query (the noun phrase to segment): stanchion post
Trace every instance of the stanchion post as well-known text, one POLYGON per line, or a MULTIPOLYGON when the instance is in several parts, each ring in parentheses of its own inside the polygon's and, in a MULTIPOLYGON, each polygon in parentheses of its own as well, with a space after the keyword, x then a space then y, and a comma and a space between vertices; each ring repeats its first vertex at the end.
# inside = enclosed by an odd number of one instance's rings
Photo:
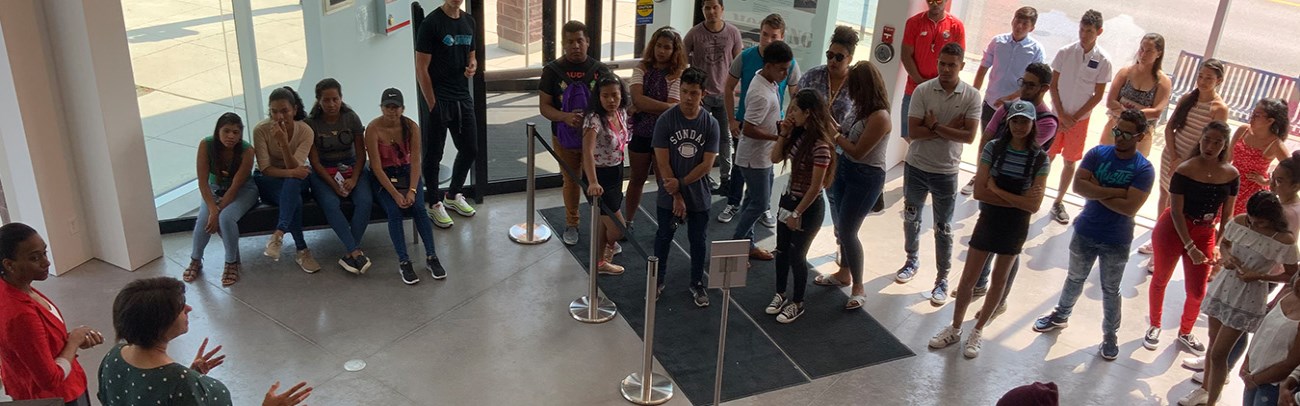
POLYGON ((653 372, 653 347, 655 324, 655 313, 657 290, 658 257, 650 256, 647 260, 647 275, 644 332, 643 367, 641 372, 629 374, 621 383, 621 391, 624 398, 630 402, 640 405, 658 405, 666 402, 671 399, 674 393, 674 388, 672 383, 667 377, 653 372))
POLYGON ((509 234, 512 241, 522 244, 531 245, 547 242, 552 237, 552 231, 547 225, 535 223, 535 204, 536 182, 535 170, 536 166, 535 140, 536 124, 529 121, 526 126, 527 152, 526 164, 527 168, 526 181, 526 222, 512 226, 509 234))
POLYGON ((590 251, 589 256, 589 283, 587 295, 574 300, 570 305, 570 313, 576 320, 586 323, 603 323, 613 319, 616 313, 616 306, 612 301, 599 295, 597 282, 598 272, 598 267, 604 248, 604 242, 599 239, 601 226, 599 198, 591 199, 590 251))
MULTIPOLYGON (((723 306, 719 332, 719 337, 716 366, 713 405, 719 405, 720 403, 725 351, 726 335, 729 313, 731 277, 732 272, 725 272, 723 283, 723 306)), ((728 257, 721 259, 724 268, 732 270, 735 266, 735 258, 728 257)))

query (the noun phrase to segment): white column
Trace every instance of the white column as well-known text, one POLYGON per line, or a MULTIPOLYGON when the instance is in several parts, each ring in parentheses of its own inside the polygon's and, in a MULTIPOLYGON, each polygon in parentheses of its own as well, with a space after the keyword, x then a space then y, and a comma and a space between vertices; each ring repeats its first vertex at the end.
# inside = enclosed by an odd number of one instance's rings
POLYGON ((0 172, 12 221, 25 223, 33 227, 47 240, 53 273, 62 273, 92 258, 93 254, 80 222, 83 217, 81 207, 82 196, 76 185, 74 160, 63 119, 63 102, 58 91, 59 81, 53 68, 52 40, 45 33, 45 2, 38 0, 5 1, 4 12, 0 13, 0 65, 0 150, 0 172))
POLYGON ((867 53, 860 58, 869 58, 880 71, 889 91, 893 129, 888 138, 888 146, 886 158, 887 167, 891 167, 903 161, 908 144, 900 139, 902 128, 907 122, 907 118, 901 115, 902 108, 901 104, 906 85, 906 72, 901 63, 902 45, 906 19, 928 8, 925 2, 913 0, 877 1, 873 37, 860 39, 868 44, 867 53), (894 57, 888 63, 882 63, 876 59, 874 53, 875 48, 882 43, 882 37, 885 27, 893 27, 894 31, 892 45, 894 57))
POLYGON ((1213 21, 1204 56, 1205 59, 1213 58, 1223 33, 1227 18, 1231 0, 1220 0, 1214 21, 1213 21))
POLYGON ((8 2, 0 21, 6 56, 0 76, 0 105, 15 106, 0 110, 15 116, 0 120, 0 133, 4 138, 6 195, 14 211, 14 220, 30 223, 44 234, 49 242, 56 274, 64 272, 93 257, 125 269, 135 269, 161 256, 162 251, 142 132, 120 2, 100 0, 59 1, 17 0, 8 2))

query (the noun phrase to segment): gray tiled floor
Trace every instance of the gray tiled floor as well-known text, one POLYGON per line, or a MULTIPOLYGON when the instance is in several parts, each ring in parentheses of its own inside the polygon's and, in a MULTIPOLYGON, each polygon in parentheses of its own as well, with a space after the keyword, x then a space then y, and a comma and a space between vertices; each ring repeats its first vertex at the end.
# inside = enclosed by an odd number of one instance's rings
MULTIPOLYGON (((436 230, 437 249, 451 273, 446 281, 425 280, 414 287, 400 284, 395 273, 396 260, 383 223, 370 226, 364 247, 377 263, 367 276, 344 274, 333 261, 343 250, 328 230, 309 232, 307 238, 326 270, 311 276, 296 269, 288 251, 278 264, 260 255, 263 238, 247 238, 241 245, 245 267, 243 281, 228 290, 219 286, 220 245, 214 241, 208 248, 209 269, 202 282, 189 285, 188 301, 194 306, 190 333, 176 340, 169 351, 179 359, 188 358, 205 336, 224 346, 230 360, 212 373, 231 387, 239 404, 255 404, 272 381, 308 380, 316 389, 311 405, 551 404, 626 404, 616 390, 619 379, 640 367, 640 339, 621 318, 602 325, 584 325, 569 318, 565 305, 584 290, 586 280, 576 260, 555 240, 539 246, 518 246, 504 238, 509 225, 524 219, 522 195, 491 196, 474 219, 459 219, 452 230, 436 230), (369 366, 359 373, 344 372, 341 365, 349 359, 364 359, 369 366)), ((950 306, 935 308, 921 295, 930 289, 933 249, 929 231, 922 235, 923 271, 914 283, 899 285, 892 282, 893 268, 901 263, 900 180, 894 173, 886 187, 890 209, 867 219, 863 232, 872 261, 867 268, 868 311, 918 355, 731 402, 736 405, 991 404, 1009 388, 1037 380, 1058 382, 1064 404, 1167 404, 1193 388, 1177 362, 1186 355, 1170 344, 1153 353, 1141 348, 1140 337, 1145 327, 1147 277, 1133 257, 1122 288, 1125 319, 1121 332, 1121 359, 1107 363, 1096 356, 1101 311, 1099 289, 1091 279, 1067 331, 1040 336, 1027 326, 1054 305, 1064 276, 1069 229, 1037 218, 1008 312, 987 328, 983 355, 966 361, 955 348, 931 352, 924 343, 951 318, 950 306)), ((95 261, 37 286, 60 305, 72 325, 85 324, 110 331, 110 304, 116 291, 130 279, 163 275, 180 276, 190 253, 188 234, 164 235, 165 257, 131 273, 95 261)), ((964 246, 975 220, 975 202, 960 197, 954 228, 960 246, 953 265, 959 268, 965 259, 964 246)), ((1180 273, 1169 288, 1167 325, 1173 326, 1182 300, 1180 273)), ((83 352, 79 360, 93 376, 106 346, 83 352)), ((811 255, 824 256, 833 252, 831 233, 821 232, 811 255)), ((558 190, 539 192, 538 208, 561 205, 558 190)), ((1224 404, 1237 404, 1242 386, 1229 384, 1224 404)), ((820 272, 832 272, 833 263, 819 266, 820 272)), ((669 404, 687 404, 681 395, 669 404)), ((408 247, 418 258, 419 246, 408 247)))

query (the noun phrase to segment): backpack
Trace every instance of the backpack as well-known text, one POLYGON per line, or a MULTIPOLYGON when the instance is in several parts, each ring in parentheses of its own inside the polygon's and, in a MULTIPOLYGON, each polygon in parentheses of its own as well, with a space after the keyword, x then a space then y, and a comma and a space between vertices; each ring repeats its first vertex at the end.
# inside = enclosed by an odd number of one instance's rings
MULTIPOLYGON (((585 112, 592 93, 592 89, 595 79, 592 75, 600 67, 600 62, 595 62, 583 75, 587 80, 585 84, 572 79, 553 62, 546 67, 559 77, 567 85, 561 96, 561 111, 568 113, 581 110, 585 112)), ((578 149, 582 147, 583 133, 581 128, 575 128, 563 122, 556 122, 555 132, 561 146, 567 149, 578 149)))

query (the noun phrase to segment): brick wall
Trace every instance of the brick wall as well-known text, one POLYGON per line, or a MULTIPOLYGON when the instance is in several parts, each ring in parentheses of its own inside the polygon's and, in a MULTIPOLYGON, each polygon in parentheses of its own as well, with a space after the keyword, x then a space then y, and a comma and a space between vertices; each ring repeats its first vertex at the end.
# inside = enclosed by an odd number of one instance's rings
POLYGON ((533 52, 540 52, 540 45, 542 29, 541 15, 542 9, 542 0, 497 0, 497 31, 501 48, 518 53, 525 53, 525 43, 531 43, 533 52), (525 36, 525 30, 530 31, 525 36), (531 19, 530 23, 525 18, 531 19))

